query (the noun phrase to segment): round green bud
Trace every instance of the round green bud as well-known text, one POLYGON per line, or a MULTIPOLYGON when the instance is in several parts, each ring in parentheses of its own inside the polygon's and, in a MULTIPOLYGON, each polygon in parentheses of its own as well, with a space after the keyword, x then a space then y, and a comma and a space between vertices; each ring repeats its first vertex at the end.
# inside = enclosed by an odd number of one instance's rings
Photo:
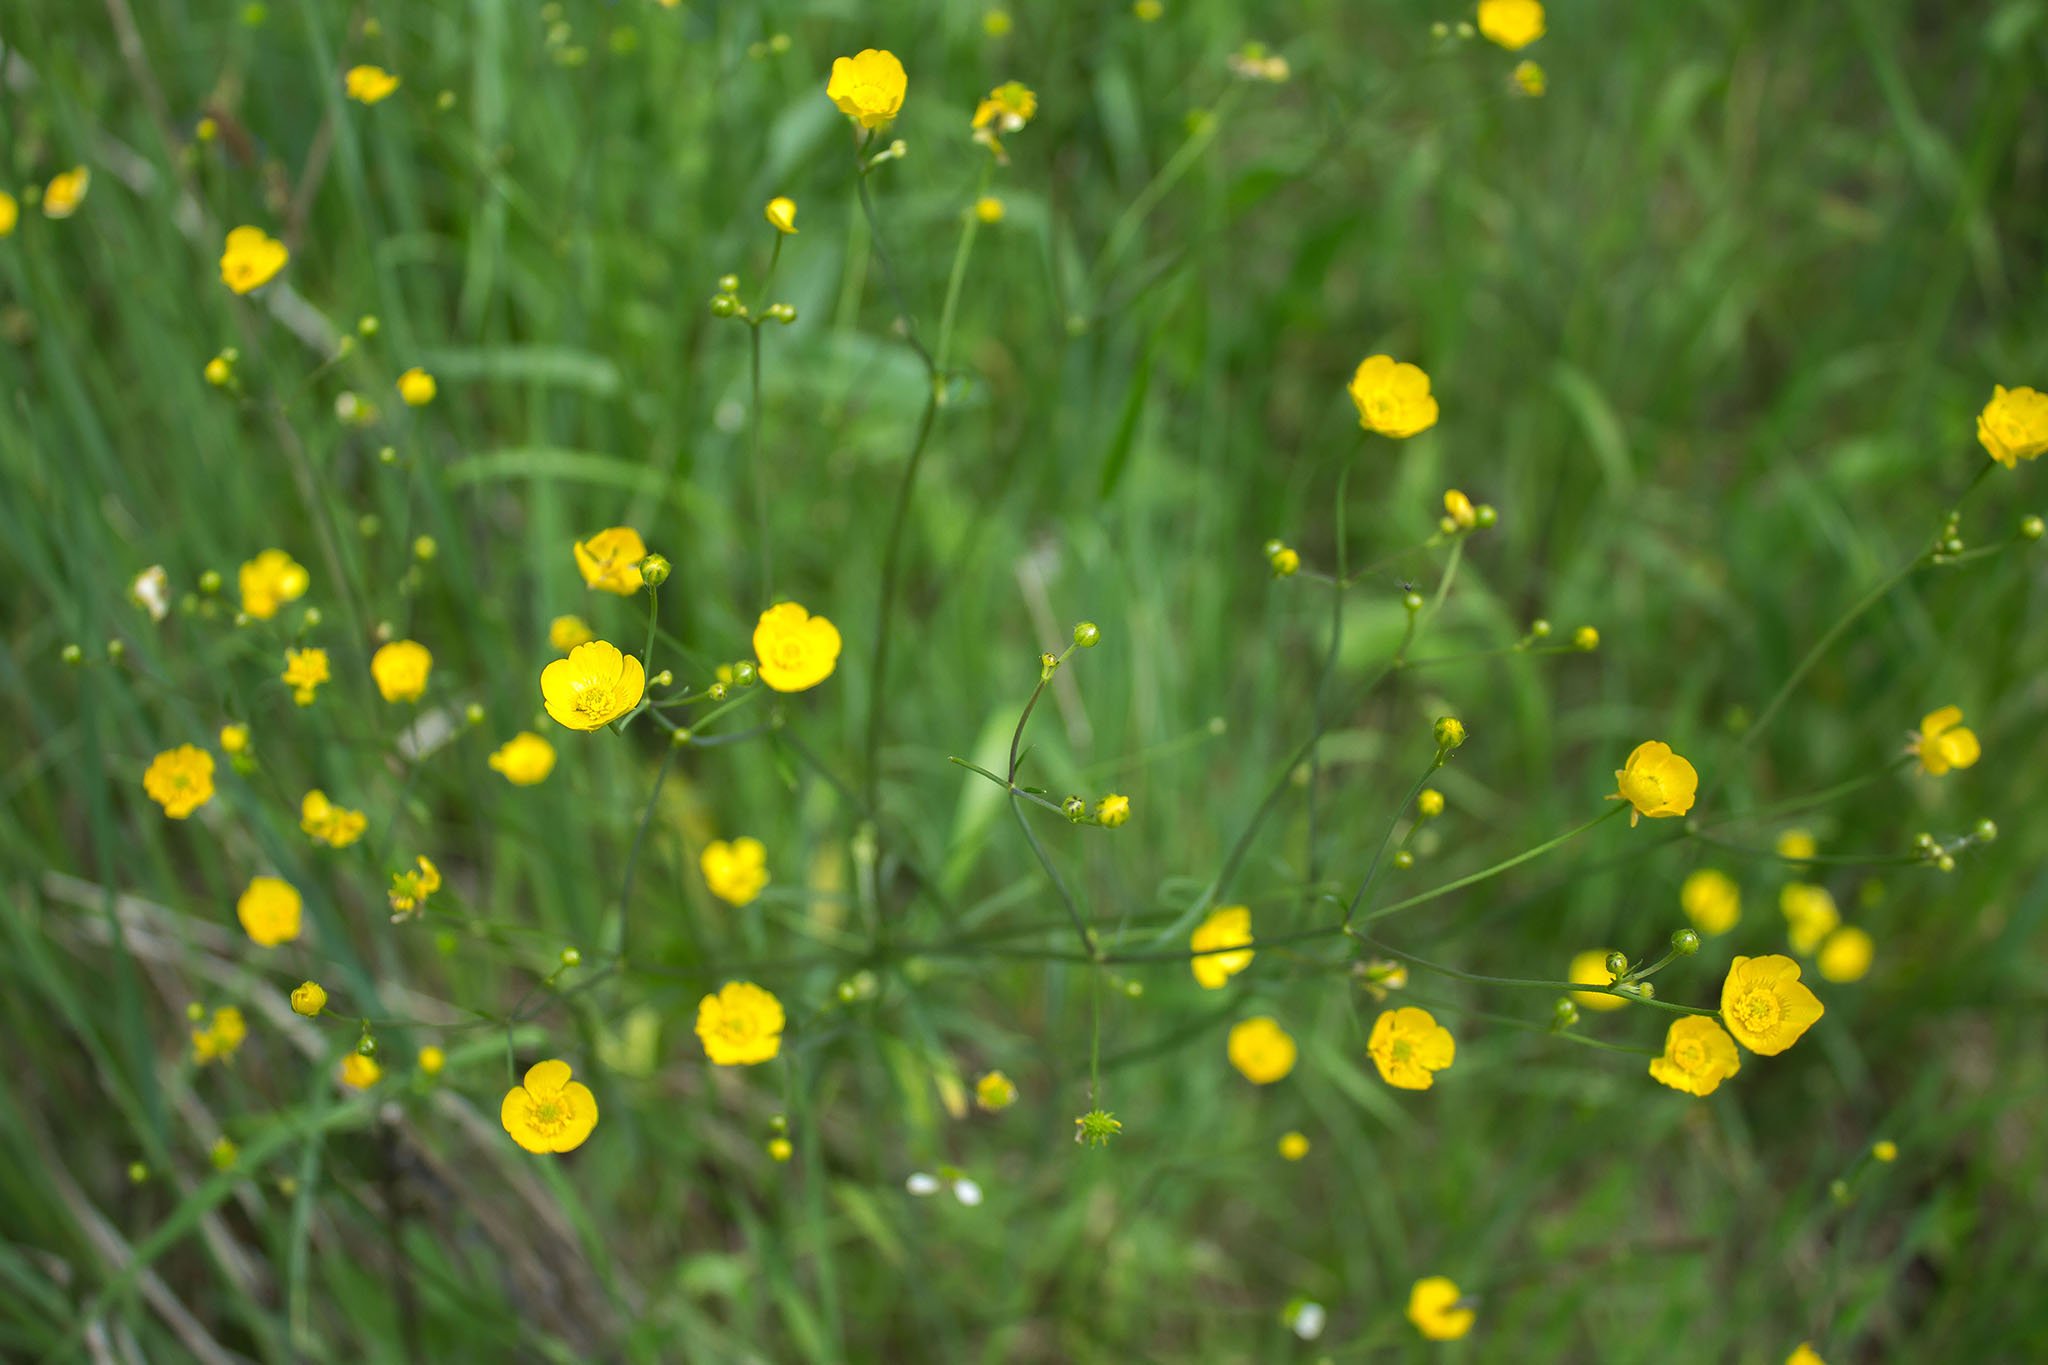
POLYGON ((777 32, 769 37, 768 44, 771 51, 777 54, 787 53, 792 47, 792 39, 789 34, 777 32))
POLYGON ((710 302, 710 310, 715 317, 722 318, 731 318, 738 310, 738 303, 729 295, 721 294, 715 296, 710 302))
POLYGON ((581 964, 581 955, 579 950, 572 946, 563 948, 560 954, 560 962, 563 967, 575 967, 581 964))
POLYGON ((199 588, 202 593, 210 595, 220 593, 223 584, 222 575, 217 571, 209 569, 201 574, 198 581, 199 588))
POLYGON ((1069 795, 1061 802, 1061 810, 1071 822, 1079 823, 1086 818, 1088 807, 1087 802, 1080 795, 1069 795))
POLYGON ((2019 526, 2019 533, 2022 538, 2031 541, 2040 540, 2048 527, 2040 515, 2030 515, 2023 518, 2019 526))
POLYGON ((1618 950, 1610 953, 1605 957, 1603 965, 1610 976, 1618 979, 1626 974, 1629 965, 1626 956, 1618 950))
POLYGON ((438 544, 434 537, 421 534, 414 542, 413 551, 415 558, 421 561, 430 561, 438 555, 438 544))
POLYGON ((1419 612, 1424 604, 1424 599, 1419 593, 1411 591, 1404 595, 1402 600, 1404 608, 1411 613, 1419 612))
POLYGON ((140 1161, 130 1162, 127 1172, 128 1178, 132 1184, 140 1185, 148 1180, 150 1173, 148 1166, 140 1161))
POLYGON ((375 538, 381 532, 381 518, 375 514, 365 514, 358 518, 358 532, 364 539, 375 538))
POLYGON ((318 607, 308 607, 304 613, 302 620, 303 627, 308 630, 317 628, 323 623, 324 616, 318 607))
POLYGON ((356 326, 358 334, 366 339, 376 336, 380 330, 381 324, 378 316, 366 314, 359 318, 356 326))
POLYGON ((1931 833, 1923 831, 1914 836, 1914 844, 1917 849, 1924 850, 1932 850, 1935 846, 1935 839, 1931 833))
POLYGON ((770 1116, 768 1123, 771 1132, 779 1134, 787 1132, 788 1122, 785 1115, 778 1113, 770 1116))
POLYGON ((858 989, 851 980, 843 980, 838 985, 835 992, 839 1000, 843 1003, 853 1003, 858 997, 858 989))
POLYGON ((354 354, 357 342, 355 337, 348 335, 342 335, 338 340, 336 350, 337 356, 344 358, 354 354))
POLYGON ((1134 999, 1142 998, 1144 994, 1144 986, 1142 982, 1137 980, 1126 980, 1121 987, 1122 991, 1127 998, 1134 999))
POLYGON ((1439 749, 1446 751, 1454 750, 1463 745, 1467 738, 1466 729, 1460 720, 1454 717, 1446 716, 1438 718, 1434 725, 1434 738, 1439 749))
POLYGON ((1945 554, 1954 555, 1962 553, 1965 547, 1964 542, 1958 537, 1949 537, 1943 541, 1942 548, 1945 554))
POLYGON ((108 641, 106 645, 106 654, 109 660, 118 662, 125 656, 126 646, 123 640, 117 638, 108 641))
POLYGON ((378 1044, 376 1038, 368 1033, 364 1033, 359 1039, 355 1047, 356 1053, 366 1057, 374 1057, 378 1050, 378 1044))
POLYGON ((661 554, 650 554, 641 561, 640 572, 643 581, 650 587, 658 587, 665 583, 671 575, 672 569, 670 562, 661 554))
POLYGON ((1952 855, 1943 852, 1936 860, 1935 864, 1939 870, 1945 873, 1951 872, 1955 869, 1956 861, 1952 855))
POLYGON ((457 97, 453 91, 444 89, 437 94, 435 103, 438 110, 445 112, 453 109, 457 102, 457 97))
POLYGON ((1553 1010, 1556 1027, 1565 1027, 1577 1022, 1579 1012, 1575 1003, 1570 997, 1562 996, 1556 1000, 1553 1010))
POLYGON ((671 744, 679 748, 688 745, 693 738, 692 731, 687 727, 679 727, 671 732, 671 744))
POLYGON ((717 282, 717 287, 721 293, 729 295, 736 293, 740 286, 740 282, 736 274, 727 273, 720 276, 717 282))
POLYGON ((672 670, 663 669, 648 680, 651 686, 666 687, 673 685, 674 680, 672 670))
POLYGON ((1539 639, 1547 638, 1552 633, 1552 625, 1546 618, 1538 618, 1531 623, 1529 632, 1532 637, 1539 639))
POLYGON ((1083 648, 1092 648, 1100 642, 1101 632, 1095 623, 1084 621, 1074 627, 1072 638, 1075 644, 1083 648))
POLYGON ((1978 821, 1974 830, 1974 835, 1977 841, 1981 843, 1993 842, 1998 836, 1998 827, 1992 820, 1985 818, 1978 821))
POLYGON ((1448 515, 1439 519, 1438 525, 1440 533, 1446 535, 1455 534, 1458 529, 1458 523, 1448 515))
POLYGON ((1261 548, 1262 556, 1270 560, 1286 547, 1284 542, 1277 538, 1266 540, 1261 548))
POLYGON ((1489 529, 1495 526, 1498 520, 1497 510, 1491 504, 1480 504, 1474 509, 1475 523, 1479 529, 1489 529))
POLYGON ((714 702, 722 702, 727 699, 730 689, 727 683, 721 682, 714 682, 707 688, 706 695, 708 699, 714 702))
POLYGON ((379 449, 377 457, 380 463, 388 466, 397 464, 398 453, 394 447, 387 445, 379 449))
POLYGON ((1845 1179, 1837 1178, 1830 1183, 1829 1190, 1830 1196, 1836 1204, 1847 1205, 1851 1199, 1851 1188, 1845 1179))
POLYGON ((733 664, 733 683, 741 687, 751 687, 758 682, 758 665, 752 660, 743 660, 733 664))
POLYGON ((482 724, 486 717, 485 708, 479 703, 471 702, 465 709, 465 721, 469 726, 474 727, 482 724))
POLYGON ((1415 861, 1412 852, 1406 849, 1401 849, 1396 851, 1392 860, 1393 867, 1398 870, 1407 870, 1413 867, 1415 861))
POLYGON ((60 650, 60 659, 66 666, 79 666, 83 660, 83 650, 77 643, 68 643, 60 650))
POLYGON ((1652 982, 1646 980, 1634 984, 1632 989, 1643 999, 1648 1000, 1656 998, 1656 988, 1652 982))
POLYGON ((1698 951, 1701 941, 1697 932, 1690 928, 1682 928, 1674 933, 1671 938, 1671 945, 1674 951, 1682 955, 1690 956, 1698 951))
POLYGON ((779 303, 771 310, 777 320, 784 325, 794 324, 798 319, 798 311, 794 305, 786 303, 779 303))

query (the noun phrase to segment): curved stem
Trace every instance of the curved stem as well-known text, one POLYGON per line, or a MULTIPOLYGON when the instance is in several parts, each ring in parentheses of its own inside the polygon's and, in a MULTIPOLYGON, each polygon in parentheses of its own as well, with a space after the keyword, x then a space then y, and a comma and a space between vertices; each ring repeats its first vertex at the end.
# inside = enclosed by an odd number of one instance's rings
POLYGON ((1370 922, 1427 902, 1485 880, 1545 854, 1578 836, 1631 808, 1620 803, 1591 820, 1524 852, 1480 871, 1375 910, 1362 917, 1364 922, 1370 922))

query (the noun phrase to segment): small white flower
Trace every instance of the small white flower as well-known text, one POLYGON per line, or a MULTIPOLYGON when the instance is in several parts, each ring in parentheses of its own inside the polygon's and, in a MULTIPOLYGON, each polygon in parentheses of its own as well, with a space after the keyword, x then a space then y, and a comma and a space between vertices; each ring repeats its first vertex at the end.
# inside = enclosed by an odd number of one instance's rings
POLYGON ((1313 1341, 1320 1337, 1326 1325, 1326 1312, 1322 1305, 1313 1301, 1302 1301, 1296 1309, 1289 1325, 1297 1337, 1305 1341, 1313 1341))
POLYGON ((168 614, 170 607, 170 586, 167 572, 162 565, 153 565, 140 573, 131 585, 131 598, 145 609, 153 621, 162 621, 168 614))
POLYGON ((983 1200, 983 1191, 976 1181, 963 1177, 956 1180, 953 1185, 953 1192, 957 1200, 963 1205, 969 1207, 979 1206, 983 1200))
POLYGON ((941 1185, 937 1177, 925 1172, 914 1172, 906 1179, 905 1188, 912 1196, 925 1197, 934 1194, 940 1189, 941 1185))

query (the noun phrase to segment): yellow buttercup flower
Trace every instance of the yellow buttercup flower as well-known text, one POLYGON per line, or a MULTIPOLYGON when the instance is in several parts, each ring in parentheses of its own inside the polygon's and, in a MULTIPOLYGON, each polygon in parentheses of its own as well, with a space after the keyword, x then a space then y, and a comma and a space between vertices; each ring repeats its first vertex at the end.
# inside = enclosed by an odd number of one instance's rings
POLYGON ((416 641, 400 640, 385 643, 373 654, 370 665, 373 678, 383 699, 392 703, 417 701, 426 689, 432 666, 432 653, 416 641))
POLYGON ((364 1090, 374 1086, 382 1077, 382 1067, 374 1058, 358 1052, 351 1052, 343 1058, 340 1067, 340 1081, 351 1089, 364 1090))
POLYGON ((1824 1361, 1812 1347, 1810 1343, 1801 1342, 1786 1359, 1785 1365, 1825 1365, 1824 1361))
POLYGON ((1741 896, 1738 884, 1726 874, 1714 868, 1701 868, 1688 875, 1680 890, 1681 908, 1698 932, 1704 935, 1716 935, 1727 932, 1739 921, 1741 896))
POLYGON ((1896 1161, 1899 1151, 1897 1144, 1893 1141, 1888 1139, 1880 1139, 1873 1143, 1871 1150, 1872 1157, 1879 1162, 1888 1164, 1896 1161))
POLYGON ((232 723, 222 727, 218 736, 220 745, 223 751, 231 756, 242 754, 248 749, 250 741, 250 730, 246 724, 232 723))
POLYGON ((1013 1104, 1018 1094, 1016 1084, 1002 1071, 994 1070, 983 1075, 976 1083, 975 1091, 977 1107, 989 1112, 1000 1112, 1013 1104))
POLYGON ((1398 1088, 1420 1090, 1432 1088, 1435 1072, 1452 1066, 1456 1049, 1453 1036, 1425 1010, 1417 1007, 1403 1007, 1380 1013, 1369 1036, 1367 1049, 1384 1081, 1398 1088))
POLYGON ((828 84, 827 95, 841 111, 863 128, 874 129, 891 121, 901 111, 907 88, 907 76, 899 59, 885 50, 866 49, 851 57, 840 57, 835 60, 828 84))
POLYGON ((1662 818, 1682 816, 1692 808, 1697 793, 1698 775, 1692 764, 1661 741, 1646 741, 1632 751, 1626 760, 1624 769, 1615 771, 1619 790, 1607 799, 1627 801, 1632 807, 1630 821, 1632 828, 1641 817, 1662 818))
POLYGON ((788 235, 794 235, 799 231, 795 226, 796 205, 793 199, 786 196, 777 196, 769 201, 764 211, 764 217, 778 232, 788 235))
POLYGON ((163 807, 167 818, 183 820, 214 795, 213 756, 197 746, 185 744, 156 755, 145 771, 143 781, 146 794, 163 807))
POLYGON ((624 596, 632 596, 644 585, 639 565, 647 556, 647 550, 638 532, 628 527, 611 527, 573 546, 575 561, 588 587, 624 596))
POLYGON ((706 846, 700 858, 700 868, 708 886, 715 896, 735 906, 743 906, 757 897, 770 878, 765 865, 765 848, 759 839, 743 837, 730 841, 714 841, 706 846))
POLYGON ((1231 1028, 1227 1041, 1227 1054, 1230 1062, 1246 1079, 1261 1085, 1277 1082, 1290 1074, 1296 1062, 1297 1047, 1293 1038, 1270 1016, 1256 1016, 1239 1022, 1231 1028))
POLYGON ((1297 1162, 1305 1158, 1311 1147, 1310 1140, 1303 1134, 1297 1131, 1291 1131, 1282 1135, 1277 1144, 1278 1153, 1286 1161, 1297 1162))
POLYGON ((1246 969, 1255 957, 1249 906, 1237 905, 1215 909, 1196 929, 1190 938, 1190 964, 1193 975, 1203 989, 1221 989, 1230 977, 1246 969))
POLYGON ((1960 724, 1964 714, 1960 707, 1950 705, 1927 714, 1923 719, 1920 730, 1912 734, 1908 751, 1918 756, 1925 772, 1939 777, 1954 769, 1965 769, 1975 764, 1982 753, 1979 741, 1972 731, 1960 724))
POLYGON ((1730 1033, 1746 1048, 1760 1055, 1776 1055, 1790 1048, 1824 1013, 1824 1006, 1807 986, 1801 983, 1799 963, 1780 954, 1758 957, 1735 956, 1724 982, 1720 1014, 1730 1033))
POLYGON ((386 98, 398 88, 401 82, 400 77, 374 65, 356 65, 345 72, 345 92, 347 97, 367 105, 373 105, 386 98))
POLYGON ((589 626, 580 616, 570 614, 553 617, 549 627, 549 643, 560 655, 566 655, 578 645, 586 643, 595 638, 594 633, 589 626))
POLYGON ((1817 958, 1817 968, 1823 978, 1831 982, 1845 984, 1860 980, 1867 974, 1874 958, 1874 941, 1868 931, 1852 926, 1845 926, 1831 933, 1821 945, 1817 958))
POLYGON ((1668 1029, 1664 1054, 1648 1063, 1649 1074, 1662 1084, 1695 1096, 1705 1096, 1717 1089, 1721 1081, 1738 1073, 1740 1069, 1739 1052, 1726 1031, 1714 1019, 1697 1015, 1687 1015, 1672 1022, 1668 1029))
POLYGON ((1776 837, 1774 848, 1779 857, 1789 862, 1800 862, 1812 859, 1817 854, 1817 841, 1810 831, 1800 828, 1787 828, 1776 837))
POLYGON ((556 761, 555 749, 549 741, 535 732, 523 731, 507 741, 489 756, 488 763, 491 769, 501 774, 514 785, 527 786, 538 784, 548 777, 556 761))
POLYGON ((778 692, 798 692, 814 687, 833 673, 841 647, 841 635, 827 618, 811 615, 804 607, 794 602, 781 602, 761 613, 751 640, 758 660, 759 679, 778 692))
POLYGON ((294 701, 301 707, 310 706, 314 701, 317 687, 330 679, 330 664, 326 650, 317 647, 304 649, 290 648, 286 650, 286 665, 280 679, 294 690, 294 701))
POLYGON ((567 728, 593 732, 632 710, 641 700, 645 687, 645 673, 641 661, 603 640, 577 646, 567 657, 546 665, 540 679, 545 708, 551 717, 567 728))
MULTIPOLYGON (((1570 961, 1567 978, 1573 983, 1604 986, 1613 986, 1615 978, 1605 965, 1611 949, 1595 948, 1577 953, 1570 961)), ((1628 1002, 1618 996, 1594 992, 1571 992, 1571 999, 1581 1007, 1598 1011, 1610 1011, 1624 1007, 1628 1002)))
POLYGON ((1432 788, 1426 788, 1417 796, 1417 811, 1419 818, 1432 819, 1442 814, 1446 805, 1445 799, 1441 792, 1432 788))
POLYGON ((1541 98, 1547 92, 1547 74, 1541 65, 1532 60, 1523 60, 1516 65, 1511 74, 1516 86, 1524 95, 1534 98, 1541 98))
POLYGON ((0 190, 0 240, 8 237, 15 231, 19 218, 19 204, 14 195, 0 190))
POLYGON ((599 1110, 593 1093, 583 1084, 573 1080, 573 1069, 564 1061, 552 1059, 536 1063, 526 1071, 522 1084, 508 1090, 501 1105, 501 1124, 520 1147, 535 1154, 555 1154, 569 1152, 585 1142, 598 1122, 599 1110))
POLYGON ((1978 438, 1989 455, 2000 464, 2012 469, 2022 459, 2032 461, 2048 450, 2048 395, 2027 387, 2009 390, 1995 385, 1993 397, 1979 415, 1977 427, 1978 438))
POLYGON ((446 1065, 446 1053, 441 1047, 428 1045, 421 1048, 416 1056, 420 1071, 430 1077, 439 1075, 446 1065))
POLYGON ((1020 82, 1010 81, 996 88, 978 104, 971 121, 972 135, 975 141, 985 146, 1003 163, 1007 165, 1007 157, 1000 141, 1000 136, 1020 131, 1036 113, 1037 101, 1035 93, 1020 82))
POLYGON ((299 1015, 310 1018, 320 1016, 326 1005, 328 996, 324 988, 314 981, 308 980, 303 982, 290 993, 290 1003, 292 1010, 299 1015))
POLYGON ((718 992, 704 997, 700 1002, 695 1030, 711 1063, 723 1066, 752 1065, 768 1061, 778 1054, 785 1018, 783 1007, 773 994, 750 982, 729 982, 718 992))
POLYGON ((1544 6, 1537 0, 1480 0, 1477 17, 1479 30, 1487 39, 1510 51, 1520 50, 1544 36, 1545 30, 1544 6))
POLYGON ((301 931, 302 899, 299 892, 289 883, 277 877, 258 875, 253 878, 238 900, 236 909, 238 921, 252 940, 260 946, 271 947, 298 939, 301 931))
POLYGON ((271 619, 281 607, 306 593, 310 580, 306 570, 281 549, 269 548, 243 564, 238 572, 242 612, 255 619, 271 619))
POLYGON ((1435 425, 1439 414, 1438 402, 1431 394, 1429 376, 1418 366, 1376 354, 1359 363, 1348 388, 1364 428, 1398 440, 1413 436, 1435 425))
POLYGON ((214 1010, 208 1029, 195 1031, 191 1034, 195 1063, 202 1066, 216 1060, 229 1060, 247 1037, 246 1021, 237 1007, 227 1006, 214 1010))
POLYGON ((52 178, 44 190, 41 199, 42 210, 46 217, 53 219, 63 219, 71 216, 86 196, 90 186, 91 175, 87 167, 81 165, 52 178))
POLYGON ((1457 1340, 1468 1334, 1475 1320, 1476 1312, 1462 1296, 1456 1283, 1444 1276, 1432 1276, 1417 1281, 1412 1287, 1407 1310, 1408 1319, 1425 1338, 1435 1341, 1457 1340))
POLYGON ((394 920, 417 912, 442 885, 442 879, 435 864, 423 855, 419 855, 414 868, 393 875, 388 898, 394 913, 394 920))
POLYGON ((1130 815, 1130 801, 1127 796, 1119 793, 1110 793, 1101 798, 1096 807, 1095 814, 1097 822, 1104 827, 1117 828, 1127 823, 1130 815))
POLYGON ((396 382, 396 387, 404 403, 411 407, 422 407, 432 402, 437 395, 438 386, 434 377, 422 368, 416 366, 408 369, 401 374, 396 382))
POLYGON ((1135 17, 1141 22, 1149 23, 1158 21, 1164 14, 1163 0, 1134 0, 1132 11, 1135 17))
POLYGON ((308 835, 335 848, 347 847, 361 837, 367 826, 367 818, 363 813, 336 805, 320 789, 311 789, 302 797, 301 828, 308 835))
POLYGON ((1834 898, 1824 887, 1803 883, 1788 883, 1780 891, 1780 908, 1787 922, 1789 942, 1795 951, 1801 954, 1811 954, 1824 938, 1840 924, 1840 915, 1834 898))
POLYGON ((1477 525, 1477 510, 1468 495, 1457 489, 1450 489, 1443 494, 1443 501, 1447 517, 1457 529, 1471 529, 1477 525))
POLYGON ((220 266, 222 280, 237 294, 246 294, 271 280, 287 264, 289 252, 282 242, 270 237, 260 228, 245 225, 234 228, 227 235, 220 266))
POLYGON ((1003 220, 1006 211, 1004 203, 1000 198, 993 196, 982 196, 975 202, 974 209, 976 217, 984 224, 995 224, 1003 220))

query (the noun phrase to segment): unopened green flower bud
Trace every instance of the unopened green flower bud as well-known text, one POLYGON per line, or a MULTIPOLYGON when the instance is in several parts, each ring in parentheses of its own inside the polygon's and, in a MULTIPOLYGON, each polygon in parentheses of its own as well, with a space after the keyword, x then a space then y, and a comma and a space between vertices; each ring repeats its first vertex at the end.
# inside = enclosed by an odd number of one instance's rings
POLYGON ((221 574, 217 571, 210 569, 202 572, 197 583, 202 594, 212 595, 220 592, 223 582, 221 574))
POLYGON ((2044 526, 2044 519, 2038 515, 2028 515, 2021 520, 2019 527, 2019 533, 2022 538, 2031 541, 2040 540, 2048 526, 2044 526))
POLYGON ((1284 542, 1276 538, 1265 541, 1261 549, 1261 555, 1270 560, 1286 547, 1284 542))
POLYGON ((671 732, 671 744, 678 748, 686 746, 691 742, 693 737, 692 732, 688 727, 679 727, 671 732))
POLYGON ((486 718, 485 708, 479 703, 472 702, 465 707, 465 721, 469 726, 474 727, 482 724, 486 718))
POLYGON ((735 294, 740 286, 740 281, 736 274, 727 273, 718 278, 717 287, 720 292, 727 295, 735 294))
POLYGON ((380 330, 381 324, 377 316, 370 314, 365 314, 359 318, 356 326, 358 334, 366 339, 376 336, 380 330))
POLYGON ((1529 631, 1531 636, 1538 639, 1546 638, 1552 633, 1552 625, 1546 618, 1538 618, 1531 623, 1529 631))
POLYGON ((751 687, 758 682, 758 666, 753 660, 744 660, 733 664, 733 684, 742 687, 751 687))
POLYGON ((729 685, 723 682, 714 682, 706 689, 706 697, 713 702, 722 702, 727 699, 730 690, 729 685))
POLYGON ((109 660, 117 662, 125 657, 126 647, 124 640, 116 638, 108 641, 106 645, 106 654, 109 660))
POLYGON ((314 629, 320 626, 324 620, 324 616, 318 607, 308 607, 303 614, 302 623, 303 627, 308 630, 314 629))
POLYGON ((1978 842, 1983 843, 1993 842, 1998 837, 1998 827, 1992 820, 1985 818, 1978 821, 1974 830, 1974 836, 1978 842))
POLYGON ((1837 1204, 1846 1205, 1851 1202, 1851 1191, 1848 1183, 1845 1179, 1837 1178, 1830 1182, 1829 1191, 1831 1199, 1837 1204))
POLYGON ((1072 638, 1075 644, 1083 648, 1092 648, 1098 644, 1101 637, 1100 629, 1092 622, 1084 621, 1074 627, 1072 638))
POLYGON ((1953 872, 1957 862, 1951 854, 1943 853, 1935 861, 1936 868, 1944 873, 1953 872))
POLYGON ((709 306, 713 316, 722 319, 732 317, 740 310, 736 300, 729 295, 721 294, 715 296, 710 302, 709 306))
POLYGON ((582 960, 580 950, 572 946, 563 948, 560 954, 561 965, 566 968, 579 966, 582 960))
POLYGON ((1061 802, 1061 810, 1071 822, 1079 823, 1086 818, 1088 808, 1085 799, 1078 795, 1069 795, 1061 802))
POLYGON ((1405 594, 1402 600, 1404 608, 1411 613, 1419 612, 1424 605, 1424 599, 1419 593, 1411 591, 1405 594))
POLYGON ((1611 978, 1619 979, 1625 975, 1629 965, 1626 956, 1617 950, 1606 955, 1603 965, 1611 978))
POLYGON ((366 1057, 374 1057, 378 1050, 378 1043, 374 1036, 366 1032, 359 1039, 355 1047, 356 1053, 366 1057))
POLYGON ((1460 720, 1454 717, 1446 716, 1438 718, 1434 725, 1434 737, 1439 750, 1446 752, 1452 751, 1460 747, 1465 743, 1467 736, 1466 729, 1460 720))
POLYGON ((81 646, 75 643, 68 643, 60 650, 60 659, 66 666, 79 666, 83 660, 83 652, 81 646))
POLYGON ((385 465, 396 465, 398 458, 398 453, 393 446, 387 445, 380 448, 377 454, 378 461, 385 465))
POLYGON ((127 1173, 131 1184, 139 1185, 144 1183, 149 1179, 150 1171, 147 1165, 140 1161, 130 1162, 127 1173))
POLYGON ((1645 980, 1633 984, 1634 991, 1642 999, 1648 1000, 1656 998, 1656 989, 1653 982, 1645 980))
POLYGON ((648 680, 651 686, 666 687, 673 685, 674 680, 672 670, 663 669, 648 680))
POLYGON ((1588 624, 1579 628, 1574 633, 1573 644, 1576 649, 1585 652, 1597 651, 1600 641, 1599 631, 1588 624))
POLYGON ((1413 867, 1415 861, 1412 852, 1406 849, 1400 849, 1393 855, 1392 864, 1396 870, 1407 870, 1413 867))
POLYGON ((1497 510, 1491 505, 1481 503, 1475 509, 1475 523, 1481 529, 1488 529, 1493 527, 1497 524, 1498 518, 1497 510))
POLYGON ((1671 943, 1673 950, 1682 955, 1690 956, 1698 951, 1701 942, 1698 933, 1690 928, 1683 928, 1672 934, 1671 943))
POLYGON ((1562 996, 1556 1000, 1553 1010, 1555 1027, 1561 1028, 1570 1026, 1578 1020, 1579 1012, 1575 1003, 1570 997, 1562 996))
POLYGON ((430 561, 438 555, 438 544, 434 537, 426 535, 420 535, 414 542, 413 551, 415 558, 421 561, 430 561))

